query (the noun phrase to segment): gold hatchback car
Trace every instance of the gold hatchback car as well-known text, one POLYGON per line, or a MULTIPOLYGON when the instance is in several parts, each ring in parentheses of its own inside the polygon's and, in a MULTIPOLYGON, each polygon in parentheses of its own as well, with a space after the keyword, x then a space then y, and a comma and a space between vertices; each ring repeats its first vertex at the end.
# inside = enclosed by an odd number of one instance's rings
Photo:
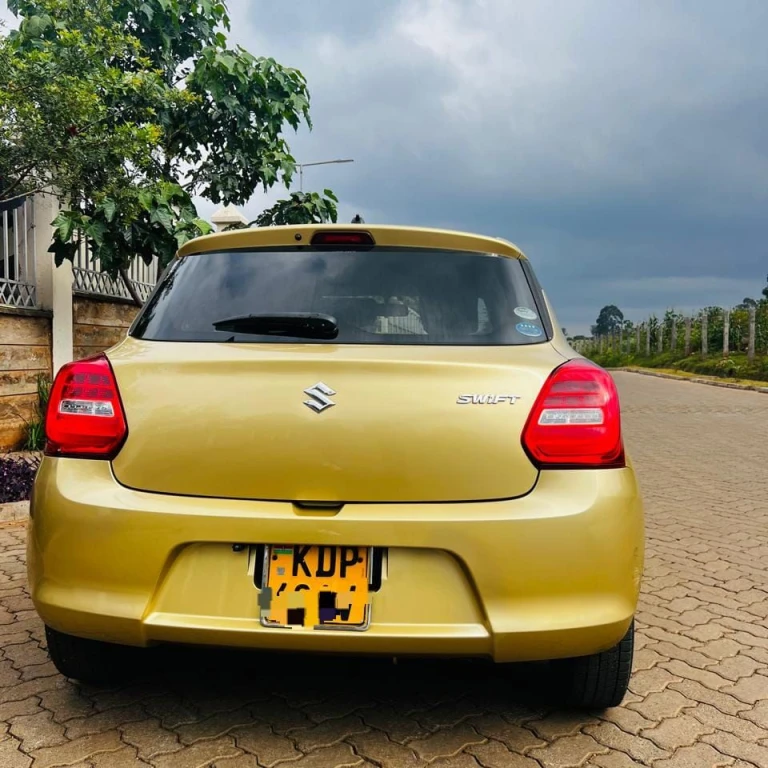
POLYGON ((626 691, 632 665, 633 623, 643 564, 643 516, 636 480, 623 448, 618 395, 610 375, 574 352, 566 342, 526 257, 507 241, 457 232, 405 227, 324 225, 242 230, 199 238, 183 246, 122 342, 103 355, 65 365, 54 380, 46 421, 47 449, 34 488, 28 544, 29 577, 34 604, 46 625, 49 654, 65 676, 95 682, 115 672, 130 647, 177 643, 352 654, 480 656, 502 663, 550 659, 571 705, 594 708, 617 705, 626 691))

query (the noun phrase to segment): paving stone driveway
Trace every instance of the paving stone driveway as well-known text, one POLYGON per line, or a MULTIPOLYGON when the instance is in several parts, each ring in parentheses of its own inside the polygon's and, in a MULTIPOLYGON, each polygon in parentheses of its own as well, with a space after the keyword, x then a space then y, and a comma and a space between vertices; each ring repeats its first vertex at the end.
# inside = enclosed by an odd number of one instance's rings
POLYGON ((540 669, 525 666, 502 679, 489 664, 401 663, 258 656, 244 653, 184 651, 159 656, 146 680, 113 690, 76 686, 55 674, 44 652, 42 630, 25 591, 22 525, 0 527, 0 768, 106 767, 215 768, 377 766, 386 768, 430 765, 463 768, 551 768, 567 766, 689 768, 768 766, 768 396, 618 373, 629 445, 639 470, 647 504, 649 549, 644 593, 638 619, 639 633, 635 675, 625 704, 600 716, 572 715, 549 709, 541 700, 540 669))

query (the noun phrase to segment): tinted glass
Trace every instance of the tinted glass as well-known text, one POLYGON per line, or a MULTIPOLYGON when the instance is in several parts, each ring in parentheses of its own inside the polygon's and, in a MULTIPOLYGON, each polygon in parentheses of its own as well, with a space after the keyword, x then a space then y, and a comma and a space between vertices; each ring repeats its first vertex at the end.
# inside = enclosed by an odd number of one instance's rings
POLYGON ((519 260, 482 254, 421 249, 384 249, 336 252, 296 249, 233 251, 191 255, 174 263, 135 322, 131 335, 155 341, 233 341, 245 343, 295 343, 449 345, 521 345, 546 341, 546 331, 527 279, 519 260), (324 313, 335 318, 339 327, 338 337, 331 341, 312 340, 217 331, 213 323, 233 316, 288 312, 324 313))

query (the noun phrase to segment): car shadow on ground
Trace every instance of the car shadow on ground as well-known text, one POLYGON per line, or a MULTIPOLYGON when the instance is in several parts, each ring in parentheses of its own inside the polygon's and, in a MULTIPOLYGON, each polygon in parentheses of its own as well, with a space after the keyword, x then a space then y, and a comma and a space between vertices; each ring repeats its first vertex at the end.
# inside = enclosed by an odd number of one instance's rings
MULTIPOLYGON (((383 705, 405 717, 409 712, 426 711, 444 704, 455 710, 445 723, 435 722, 434 727, 460 721, 464 716, 493 713, 522 718, 541 715, 558 707, 558 689, 549 665, 545 663, 498 665, 486 660, 457 658, 365 657, 267 652, 173 646, 165 646, 138 652, 138 663, 125 670, 118 685, 111 686, 114 691, 127 686, 137 695, 170 695, 190 704, 199 712, 211 711, 211 701, 224 701, 233 708, 281 699, 295 709, 309 708, 315 721, 383 705)), ((82 691, 88 695, 106 690, 82 685, 82 691)), ((269 706, 260 714, 269 719, 269 706)))

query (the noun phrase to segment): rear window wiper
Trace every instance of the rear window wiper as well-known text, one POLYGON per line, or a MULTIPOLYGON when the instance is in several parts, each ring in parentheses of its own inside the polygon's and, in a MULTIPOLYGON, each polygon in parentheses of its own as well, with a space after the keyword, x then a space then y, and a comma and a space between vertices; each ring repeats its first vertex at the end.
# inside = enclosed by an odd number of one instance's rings
POLYGON ((242 315, 224 319, 214 322, 213 326, 216 330, 254 335, 279 336, 315 339, 334 339, 338 336, 339 328, 335 318, 326 314, 297 312, 299 313, 271 313, 242 315))

